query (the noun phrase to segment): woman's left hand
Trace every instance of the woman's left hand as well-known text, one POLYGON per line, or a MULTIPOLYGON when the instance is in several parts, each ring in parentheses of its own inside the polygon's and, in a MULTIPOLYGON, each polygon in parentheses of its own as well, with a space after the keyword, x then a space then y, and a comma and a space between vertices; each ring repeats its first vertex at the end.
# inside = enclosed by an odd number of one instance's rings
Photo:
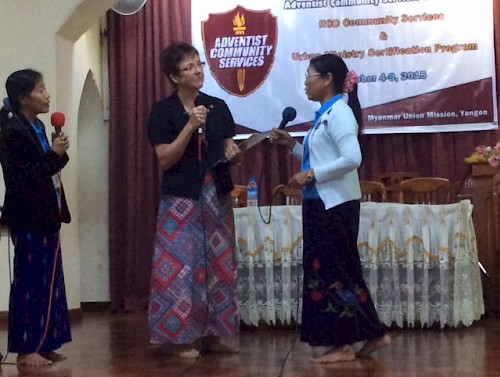
POLYGON ((301 172, 297 173, 291 177, 288 183, 289 186, 293 188, 300 189, 304 186, 310 183, 311 183, 308 174, 307 170, 306 172, 301 172))
POLYGON ((236 143, 231 139, 230 139, 226 141, 225 151, 225 155, 226 159, 232 163, 241 163, 243 160, 243 154, 242 152, 236 143))

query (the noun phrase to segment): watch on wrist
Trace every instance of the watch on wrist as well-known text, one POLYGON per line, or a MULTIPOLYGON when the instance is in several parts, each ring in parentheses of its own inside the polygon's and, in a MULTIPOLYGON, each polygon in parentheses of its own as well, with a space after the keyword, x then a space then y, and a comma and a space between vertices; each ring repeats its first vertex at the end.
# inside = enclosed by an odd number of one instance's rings
POLYGON ((314 182, 315 178, 314 175, 314 173, 313 169, 310 169, 307 173, 307 182, 310 183, 314 182))

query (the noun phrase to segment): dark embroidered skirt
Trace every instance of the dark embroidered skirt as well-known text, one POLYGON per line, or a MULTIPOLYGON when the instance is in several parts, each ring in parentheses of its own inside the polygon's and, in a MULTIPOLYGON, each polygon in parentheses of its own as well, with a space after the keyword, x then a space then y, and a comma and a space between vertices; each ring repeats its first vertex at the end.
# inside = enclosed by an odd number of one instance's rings
POLYGON ((9 309, 8 351, 16 353, 46 353, 56 350, 66 343, 71 341, 70 321, 66 298, 61 252, 59 248, 59 237, 58 232, 48 235, 36 234, 19 231, 11 230, 11 235, 15 249, 14 266, 14 279, 11 285, 9 309))
POLYGON ((347 202, 326 211, 323 202, 319 199, 305 200, 303 205, 304 249, 304 259, 303 263, 304 273, 303 305, 301 325, 301 340, 313 346, 340 346, 364 340, 371 340, 386 334, 386 328, 380 321, 363 277, 357 245, 359 225, 360 202, 356 201, 347 202))

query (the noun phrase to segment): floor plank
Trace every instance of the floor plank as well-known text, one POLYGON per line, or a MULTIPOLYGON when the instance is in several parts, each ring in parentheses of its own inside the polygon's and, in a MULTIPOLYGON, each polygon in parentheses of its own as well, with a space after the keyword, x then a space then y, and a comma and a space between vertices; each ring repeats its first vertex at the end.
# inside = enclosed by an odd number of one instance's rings
MULTIPOLYGON (((500 376, 500 322, 495 319, 484 319, 469 328, 420 330, 400 330, 395 332, 392 344, 386 348, 375 352, 372 357, 330 365, 310 364, 310 356, 318 354, 325 349, 313 349, 299 341, 297 329, 276 329, 265 327, 254 329, 243 329, 238 339, 241 353, 229 355, 208 354, 197 360, 184 360, 168 356, 162 348, 148 344, 147 318, 145 313, 118 314, 98 313, 84 313, 83 318, 72 325, 73 342, 64 346, 61 351, 67 355, 68 359, 48 367, 20 367, 14 364, 16 355, 8 355, 6 364, 2 365, 0 377, 34 376, 55 377, 196 377, 200 376, 227 377, 325 377, 329 376, 342 377, 487 377, 500 376)), ((0 333, 0 349, 4 354, 7 341, 7 333, 3 329, 0 333)))

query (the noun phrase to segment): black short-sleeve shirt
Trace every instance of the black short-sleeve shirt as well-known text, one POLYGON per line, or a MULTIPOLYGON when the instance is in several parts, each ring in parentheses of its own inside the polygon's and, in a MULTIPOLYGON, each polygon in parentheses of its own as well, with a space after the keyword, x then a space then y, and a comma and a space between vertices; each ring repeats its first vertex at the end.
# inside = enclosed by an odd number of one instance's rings
MULTIPOLYGON (((205 105, 209 110, 204 128, 204 135, 206 142, 203 143, 201 161, 199 161, 198 144, 198 135, 194 133, 186 148, 184 155, 178 162, 169 169, 163 172, 162 183, 162 194, 189 198, 197 200, 200 196, 203 177, 208 170, 212 173, 218 194, 223 195, 229 193, 233 187, 229 163, 216 163, 224 157, 224 145, 225 140, 234 136, 235 132, 235 127, 233 118, 226 103, 221 99, 200 93, 196 103, 205 105)), ((168 97, 155 103, 151 110, 147 130, 150 141, 153 146, 160 144, 173 142, 188 122, 189 116, 186 112, 176 92, 168 97)))

